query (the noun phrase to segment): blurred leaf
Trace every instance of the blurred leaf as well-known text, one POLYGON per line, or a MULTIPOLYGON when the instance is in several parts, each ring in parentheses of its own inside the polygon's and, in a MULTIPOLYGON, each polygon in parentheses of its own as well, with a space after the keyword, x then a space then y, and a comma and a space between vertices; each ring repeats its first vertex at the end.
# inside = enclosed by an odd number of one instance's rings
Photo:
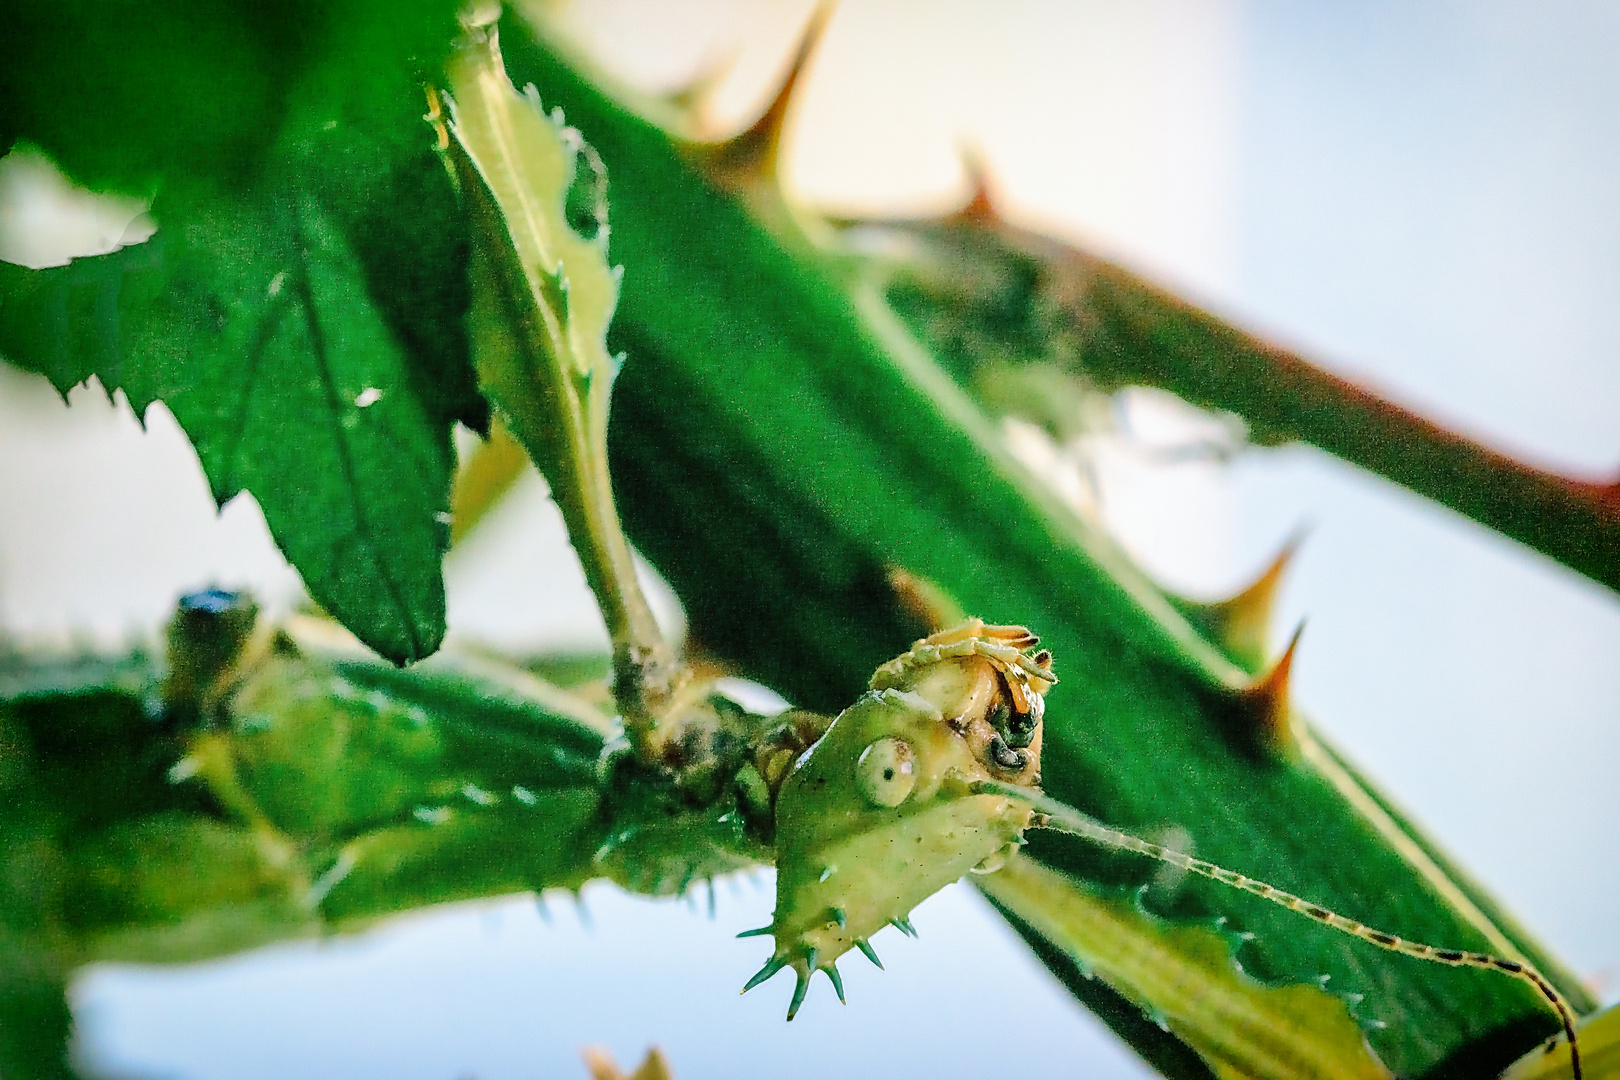
POLYGON ((1314 984, 1267 986, 1242 972, 1232 956, 1238 940, 1198 926, 1174 925, 1151 917, 1138 905, 1123 899, 1104 899, 1071 878, 1026 857, 1016 857, 999 872, 976 882, 993 900, 1078 963, 1087 975, 1095 974, 1146 1011, 1156 1012, 1161 1026, 1179 1036, 1217 1069, 1224 1066, 1246 1076, 1286 1078, 1333 1077, 1379 1080, 1391 1075, 1369 1048, 1345 1001, 1314 984))
POLYGON ((62 3, 10 6, 0 44, 0 89, 7 106, 0 118, 0 152, 22 139, 40 145, 77 181, 91 187, 149 193, 158 182, 186 176, 246 184, 272 159, 285 118, 299 107, 309 75, 343 55, 359 79, 374 70, 436 70, 453 33, 455 4, 446 0, 285 0, 276 4, 241 3, 236 0, 68 0, 62 3))
POLYGON ((596 783, 604 717, 555 688, 520 696, 534 681, 518 672, 508 681, 428 668, 402 672, 382 664, 276 654, 257 664, 231 699, 229 720, 205 731, 188 728, 159 705, 162 672, 141 657, 60 659, 12 655, 0 692, 0 962, 0 1063, 9 1060, 8 1027, 35 1004, 11 1000, 43 981, 42 1002, 71 968, 94 958, 171 962, 199 959, 443 901, 576 886, 591 876, 604 831, 596 783))
POLYGON ((306 79, 255 181, 245 190, 186 177, 169 182, 153 207, 162 228, 152 242, 39 272, 0 264, 0 354, 46 376, 63 392, 94 373, 109 392, 122 387, 139 416, 156 400, 164 401, 190 437, 221 505, 244 489, 254 492, 278 545, 302 574, 312 596, 375 650, 401 664, 434 652, 444 632, 444 596, 439 564, 447 545, 452 421, 482 426, 487 416, 471 372, 462 320, 467 303, 465 230, 449 178, 432 149, 433 131, 419 119, 425 101, 408 62, 381 65, 389 51, 348 41, 306 79))

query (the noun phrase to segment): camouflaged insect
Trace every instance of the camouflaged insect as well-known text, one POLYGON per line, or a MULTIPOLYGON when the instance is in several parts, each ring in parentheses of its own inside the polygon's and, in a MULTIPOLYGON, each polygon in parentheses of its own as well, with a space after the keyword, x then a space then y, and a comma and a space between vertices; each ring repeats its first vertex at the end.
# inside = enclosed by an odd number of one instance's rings
POLYGON ((772 924, 742 936, 772 934, 774 954, 744 988, 745 992, 787 967, 798 977, 787 1018, 792 1019, 803 1002, 811 973, 822 969, 844 999, 836 961, 854 947, 879 964, 868 939, 887 924, 913 934, 908 917, 915 905, 970 871, 993 872, 1016 847, 1035 816, 1028 802, 1004 795, 975 793, 975 785, 993 781, 1038 793, 1043 695, 1055 683, 1048 651, 1030 652, 1039 640, 1023 627, 989 626, 975 620, 916 642, 912 649, 876 670, 867 694, 835 719, 820 740, 801 756, 784 782, 776 804, 777 900, 772 924))
POLYGON ((745 993, 787 967, 798 977, 786 1018, 792 1020, 805 999, 811 974, 821 969, 845 999, 836 960, 855 947, 881 967, 869 937, 888 924, 914 936, 908 917, 915 905, 968 872, 990 873, 1002 867, 1029 828, 1049 828, 1159 860, 1269 901, 1382 949, 1441 964, 1493 971, 1525 981, 1539 992, 1559 1017, 1569 1046, 1571 1073, 1582 1080, 1573 1011, 1551 983, 1523 959, 1437 947, 1379 930, 1255 879, 1110 827, 1042 794, 1039 785, 1044 694, 1055 684, 1051 656, 1023 626, 989 626, 976 619, 919 641, 873 674, 870 692, 839 716, 794 763, 776 798, 777 899, 772 924, 738 936, 773 935, 774 954, 743 988, 745 993))

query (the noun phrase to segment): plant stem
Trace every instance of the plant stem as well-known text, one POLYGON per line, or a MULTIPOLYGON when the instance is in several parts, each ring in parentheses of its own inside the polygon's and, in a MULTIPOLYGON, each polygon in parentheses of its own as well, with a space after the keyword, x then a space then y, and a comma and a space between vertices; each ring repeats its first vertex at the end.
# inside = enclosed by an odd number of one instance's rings
POLYGON ((1255 443, 1305 442, 1347 460, 1466 516, 1620 592, 1620 482, 1574 479, 1525 464, 1310 363, 1299 355, 1244 331, 1127 270, 1070 244, 1009 224, 977 203, 972 211, 942 221, 881 223, 922 242, 921 253, 904 256, 890 283, 890 297, 917 323, 917 315, 959 325, 979 317, 978 331, 1025 359, 1037 359, 1023 342, 1059 343, 1037 356, 1102 389, 1134 384, 1165 389, 1196 405, 1231 412, 1245 420, 1255 443), (1018 340, 998 337, 1010 325, 1018 340))
POLYGON ((680 672, 644 597, 614 503, 606 450, 609 391, 618 365, 606 350, 604 334, 617 299, 617 274, 607 265, 605 225, 592 240, 581 237, 567 223, 565 204, 576 168, 577 136, 513 89, 501 59, 493 26, 471 26, 447 67, 455 108, 456 158, 474 225, 474 301, 472 319, 480 381, 512 432, 545 475, 603 615, 613 647, 616 697, 628 734, 645 761, 657 760, 660 722, 680 672))

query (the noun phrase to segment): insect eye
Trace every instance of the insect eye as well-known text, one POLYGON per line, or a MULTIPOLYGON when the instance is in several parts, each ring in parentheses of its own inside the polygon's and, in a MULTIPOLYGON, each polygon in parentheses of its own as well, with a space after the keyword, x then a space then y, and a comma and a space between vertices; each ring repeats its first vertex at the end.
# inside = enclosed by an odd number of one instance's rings
POLYGON ((1033 713, 1013 714, 1009 719, 1006 729, 1006 741, 1009 746, 1015 748, 1024 748, 1031 745, 1038 722, 1033 713))
POLYGON ((891 808, 898 806, 908 798, 916 782, 913 751, 909 744, 897 738, 885 737, 875 741, 865 748, 856 764, 856 782, 861 793, 874 805, 891 808))

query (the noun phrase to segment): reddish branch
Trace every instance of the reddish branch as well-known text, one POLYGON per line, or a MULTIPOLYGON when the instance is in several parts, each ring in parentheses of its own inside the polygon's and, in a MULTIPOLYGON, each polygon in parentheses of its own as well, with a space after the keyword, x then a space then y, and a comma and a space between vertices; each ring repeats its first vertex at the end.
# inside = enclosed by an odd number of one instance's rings
POLYGON ((961 213, 941 223, 910 228, 945 243, 960 258, 1017 259, 1027 280, 1030 319, 1065 343, 1049 358, 1102 386, 1141 385, 1163 388, 1196 405, 1232 412, 1244 419, 1257 443, 1305 442, 1356 464, 1496 530, 1620 592, 1620 482, 1574 479, 1532 466, 1475 441, 1312 364, 1296 354, 1243 331, 1121 267, 1072 246, 1011 225, 996 215, 981 195, 961 213))

